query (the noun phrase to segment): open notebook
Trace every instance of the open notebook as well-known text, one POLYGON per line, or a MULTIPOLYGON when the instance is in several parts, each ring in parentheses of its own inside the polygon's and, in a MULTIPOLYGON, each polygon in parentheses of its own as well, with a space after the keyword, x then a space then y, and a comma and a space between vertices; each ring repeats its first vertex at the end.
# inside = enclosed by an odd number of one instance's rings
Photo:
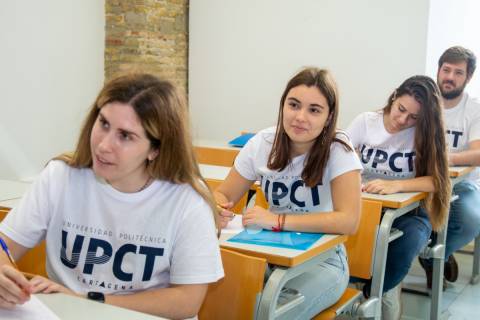
POLYGON ((0 309, 0 320, 10 320, 14 319, 19 320, 30 320, 34 319, 51 320, 60 320, 60 318, 53 313, 49 308, 34 295, 31 295, 31 299, 22 305, 15 306, 12 310, 0 309))

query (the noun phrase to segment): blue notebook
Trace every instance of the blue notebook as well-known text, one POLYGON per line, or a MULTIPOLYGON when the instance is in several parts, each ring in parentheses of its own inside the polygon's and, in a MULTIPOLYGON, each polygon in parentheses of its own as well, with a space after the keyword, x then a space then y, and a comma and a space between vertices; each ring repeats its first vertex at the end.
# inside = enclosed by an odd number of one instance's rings
POLYGON ((324 235, 321 233, 307 233, 283 231, 284 232, 276 232, 267 230, 263 230, 257 233, 249 233, 246 229, 226 241, 232 242, 252 244, 300 250, 306 250, 324 235))
POLYGON ((229 145, 236 147, 243 147, 248 141, 251 138, 256 134, 253 133, 247 133, 232 139, 234 140, 229 141, 229 145))

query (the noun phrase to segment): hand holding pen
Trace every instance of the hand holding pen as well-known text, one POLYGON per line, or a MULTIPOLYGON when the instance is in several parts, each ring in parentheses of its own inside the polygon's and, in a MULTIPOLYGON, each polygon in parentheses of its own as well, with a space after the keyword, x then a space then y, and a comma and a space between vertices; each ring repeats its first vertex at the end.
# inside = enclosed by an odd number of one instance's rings
POLYGON ((12 309, 16 304, 22 304, 29 300, 31 292, 31 284, 18 269, 5 241, 0 236, 0 244, 7 257, 11 264, 3 263, 0 267, 0 308, 12 309))
POLYGON ((233 219, 235 215, 236 214, 229 210, 230 209, 234 206, 233 202, 228 202, 221 204, 217 204, 218 213, 220 218, 220 224, 221 228, 225 228, 232 219, 233 219))

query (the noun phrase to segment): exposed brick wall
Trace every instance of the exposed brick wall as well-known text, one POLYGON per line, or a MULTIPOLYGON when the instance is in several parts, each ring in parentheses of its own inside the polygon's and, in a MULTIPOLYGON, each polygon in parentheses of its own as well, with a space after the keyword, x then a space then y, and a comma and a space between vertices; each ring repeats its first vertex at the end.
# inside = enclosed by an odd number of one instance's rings
POLYGON ((110 79, 117 74, 132 70, 147 72, 162 76, 174 82, 186 91, 187 87, 188 51, 188 0, 105 0, 106 21, 105 32, 106 37, 105 44, 105 77, 106 81, 110 79))

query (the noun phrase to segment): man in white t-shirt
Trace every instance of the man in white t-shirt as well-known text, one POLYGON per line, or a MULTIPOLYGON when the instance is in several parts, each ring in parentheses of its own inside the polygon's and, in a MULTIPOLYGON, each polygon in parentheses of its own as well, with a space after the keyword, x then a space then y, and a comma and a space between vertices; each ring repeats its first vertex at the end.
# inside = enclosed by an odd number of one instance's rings
MULTIPOLYGON (((464 90, 473 75, 476 65, 476 57, 473 52, 460 46, 455 46, 446 50, 440 58, 438 64, 437 83, 443 98, 446 133, 446 139, 449 150, 449 166, 480 166, 480 100, 472 98, 464 90)), ((445 255, 446 260, 444 274, 446 280, 453 282, 457 280, 458 274, 458 266, 453 256, 453 252, 463 247, 480 234, 480 171, 477 167, 473 172, 468 175, 465 180, 455 185, 453 191, 460 198, 451 204, 448 225, 445 255)), ((431 261, 420 259, 422 264, 431 280, 431 261)))

